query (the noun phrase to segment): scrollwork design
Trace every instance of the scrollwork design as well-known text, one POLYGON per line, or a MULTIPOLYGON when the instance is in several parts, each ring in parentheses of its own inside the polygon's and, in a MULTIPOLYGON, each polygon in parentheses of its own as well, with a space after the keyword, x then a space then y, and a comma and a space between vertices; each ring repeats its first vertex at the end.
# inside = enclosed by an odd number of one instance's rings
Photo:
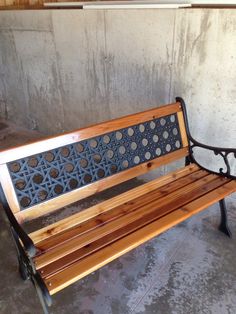
POLYGON ((232 170, 230 165, 229 158, 228 158, 230 154, 233 154, 233 157, 236 158, 236 149, 230 148, 222 148, 209 146, 204 144, 200 143, 191 137, 190 140, 190 159, 194 162, 196 163, 203 168, 209 171, 229 178, 236 179, 236 176, 232 174, 232 170), (209 150, 213 152, 215 156, 221 156, 224 162, 225 166, 225 171, 223 167, 220 167, 218 172, 207 169, 200 165, 197 161, 194 156, 194 152, 193 151, 195 147, 197 147, 209 150))

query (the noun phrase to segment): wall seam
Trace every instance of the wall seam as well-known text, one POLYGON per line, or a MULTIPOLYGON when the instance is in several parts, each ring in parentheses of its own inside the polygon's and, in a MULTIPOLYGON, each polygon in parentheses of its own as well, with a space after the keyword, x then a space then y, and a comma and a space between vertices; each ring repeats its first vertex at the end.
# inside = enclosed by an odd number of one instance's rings
MULTIPOLYGON (((60 70, 58 58, 58 54, 55 39, 54 25, 53 20, 53 11, 51 11, 50 14, 51 30, 53 45, 55 52, 56 62, 56 68, 58 76, 59 82, 59 86, 62 87, 62 82, 60 70)), ((62 132, 66 131, 65 130, 65 111, 64 104, 62 100, 62 97, 60 87, 58 91, 58 92, 60 100, 61 109, 62 117, 62 127, 60 127, 62 132)))
POLYGON ((169 99, 169 103, 170 103, 174 100, 172 99, 173 95, 172 96, 173 89, 173 79, 174 57, 175 44, 176 34, 176 21, 177 9, 175 10, 174 19, 173 31, 172 42, 172 46, 171 57, 170 74, 169 92, 169 96, 168 94, 169 99))
POLYGON ((20 59, 18 52, 16 44, 15 33, 14 35, 14 31, 10 26, 10 32, 11 32, 14 44, 15 54, 16 52, 16 59, 20 74, 20 77, 22 81, 23 92, 27 110, 26 117, 30 120, 28 125, 30 129, 34 129, 34 122, 32 122, 33 120, 31 116, 31 112, 30 107, 28 94, 26 92, 26 88, 25 83, 24 74, 22 66, 22 62, 21 64, 20 59))
POLYGON ((108 57, 107 40, 107 33, 106 16, 106 11, 105 9, 103 13, 104 25, 104 45, 105 57, 103 61, 104 63, 105 76, 104 80, 105 86, 105 90, 106 96, 105 94, 107 105, 107 109, 109 110, 109 114, 110 118, 112 118, 110 106, 110 100, 109 93, 110 95, 108 81, 108 75, 109 75, 107 67, 108 62, 110 62, 110 58, 108 57))

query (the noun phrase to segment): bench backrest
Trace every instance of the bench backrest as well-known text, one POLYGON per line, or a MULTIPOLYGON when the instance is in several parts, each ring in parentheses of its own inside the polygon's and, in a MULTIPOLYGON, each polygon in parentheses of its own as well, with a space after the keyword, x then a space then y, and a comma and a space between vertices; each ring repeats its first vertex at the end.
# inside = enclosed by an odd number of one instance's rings
POLYGON ((181 107, 179 102, 154 109, 120 118, 54 137, 10 149, 0 152, 0 182, 10 207, 19 222, 35 218, 60 208, 74 202, 147 172, 157 167, 171 162, 188 155, 188 144, 181 107))

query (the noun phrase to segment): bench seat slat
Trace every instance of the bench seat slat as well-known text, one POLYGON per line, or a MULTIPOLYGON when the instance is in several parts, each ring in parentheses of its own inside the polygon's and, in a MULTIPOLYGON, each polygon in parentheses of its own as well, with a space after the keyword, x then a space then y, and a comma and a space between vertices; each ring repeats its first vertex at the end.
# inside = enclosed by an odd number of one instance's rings
POLYGON ((188 218, 206 208, 230 194, 236 191, 236 181, 222 180, 222 185, 206 194, 178 208, 170 213, 139 229, 92 254, 89 255, 83 259, 76 262, 69 267, 45 280, 45 282, 49 290, 51 295, 82 278, 92 272, 138 246, 188 218))
MULTIPOLYGON (((170 212, 175 209, 173 202, 167 206, 162 206, 158 211, 158 213, 153 212, 128 224, 109 234, 104 236, 99 239, 92 242, 88 245, 83 247, 72 253, 46 266, 41 269, 43 278, 49 277, 55 273, 67 267, 75 262, 100 249, 119 239, 120 238, 125 236, 130 233, 155 220, 159 219, 170 212)), ((209 190, 222 185, 222 181, 217 179, 207 185, 207 187, 209 190)), ((178 208, 180 203, 179 198, 176 201, 176 207, 178 208)))
POLYGON ((140 223, 145 223, 159 217, 168 212, 175 210, 178 206, 182 206, 188 202, 193 200, 200 196, 224 183, 226 179, 210 174, 209 175, 176 190, 163 197, 158 197, 148 204, 139 208, 139 202, 136 203, 138 208, 134 211, 127 214, 117 219, 99 227, 85 234, 79 235, 75 238, 56 247, 41 255, 35 259, 36 267, 38 269, 51 263, 67 255, 80 248, 89 244, 106 235, 135 221, 141 220, 140 223))
POLYGON ((142 196, 135 197, 130 201, 123 204, 113 209, 96 216, 92 218, 88 221, 82 223, 74 227, 64 231, 56 235, 46 239, 37 244, 37 248, 43 251, 42 254, 47 250, 49 250, 54 247, 72 239, 106 223, 126 214, 136 209, 146 205, 159 197, 163 197, 174 191, 195 181, 207 175, 207 172, 203 170, 199 170, 182 178, 176 180, 162 187, 149 192, 142 196))
POLYGON ((144 195, 149 192, 173 181, 196 171, 200 168, 196 165, 192 164, 188 166, 181 168, 177 170, 173 171, 166 175, 153 180, 133 189, 123 193, 122 194, 102 202, 102 204, 98 204, 91 207, 78 213, 72 215, 59 221, 38 230, 29 234, 34 243, 36 244, 50 237, 75 226, 97 215, 112 209, 113 208, 122 204, 126 201, 132 200, 135 197, 144 195))

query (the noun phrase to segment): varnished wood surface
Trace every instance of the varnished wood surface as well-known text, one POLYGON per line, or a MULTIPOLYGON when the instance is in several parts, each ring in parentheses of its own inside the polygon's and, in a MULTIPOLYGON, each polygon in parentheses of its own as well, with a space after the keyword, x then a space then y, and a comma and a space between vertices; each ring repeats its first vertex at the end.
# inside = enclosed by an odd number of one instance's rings
POLYGON ((89 196, 100 192, 113 186, 148 172, 160 166, 167 164, 184 157, 188 155, 188 148, 186 147, 170 153, 134 167, 108 177, 78 189, 72 191, 49 200, 31 207, 15 214, 16 218, 20 221, 25 221, 30 220, 49 213, 65 206, 89 196))
POLYGON ((91 207, 78 213, 72 215, 57 222, 31 233, 30 236, 35 244, 44 240, 52 236, 67 230, 74 227, 96 216, 112 209, 139 196, 144 195, 163 186, 187 175, 195 172, 200 169, 197 165, 193 164, 190 165, 171 172, 168 174, 160 177, 144 184, 138 187, 132 189, 117 196, 98 204, 91 207))
POLYGON ((171 186, 161 189, 156 198, 154 194, 149 203, 138 205, 142 202, 142 198, 138 198, 130 204, 125 203, 121 208, 121 212, 123 209, 123 215, 103 225, 103 219, 96 221, 100 223, 97 228, 86 231, 82 228, 82 233, 67 241, 61 241, 58 246, 53 247, 45 253, 35 258, 36 268, 41 268, 83 247, 116 230, 121 229, 135 221, 137 222, 137 227, 140 227, 144 224, 150 223, 152 220, 157 219, 163 215, 189 202, 214 189, 223 184, 224 184, 225 180, 218 176, 206 173, 207 177, 203 176, 204 177, 194 180, 193 176, 193 182, 183 187, 179 186, 178 190, 171 191, 172 187, 171 186), (127 208, 127 213, 125 212, 125 208, 127 208))
POLYGON ((236 191, 236 181, 230 181, 222 179, 222 185, 190 202, 180 207, 168 214, 137 230, 99 250, 74 263, 69 267, 59 272, 47 279, 44 280, 49 290, 51 295, 57 292, 92 272, 136 247, 147 241, 168 229, 192 216, 235 191, 236 191))
POLYGON ((168 195, 172 192, 193 182, 207 175, 207 171, 200 170, 194 173, 174 181, 164 186, 154 190, 147 193, 141 197, 139 196, 129 201, 124 199, 124 203, 111 210, 100 214, 83 223, 82 223, 75 227, 70 228, 69 230, 63 231, 61 233, 46 239, 37 244, 37 248, 43 251, 47 250, 72 239, 80 235, 118 218, 119 217, 124 216, 129 213, 150 203, 157 199, 168 195))
POLYGON ((183 147, 187 147, 188 145, 188 139, 187 135, 186 130, 184 119, 183 112, 181 111, 177 113, 178 120, 180 129, 181 136, 183 147))

